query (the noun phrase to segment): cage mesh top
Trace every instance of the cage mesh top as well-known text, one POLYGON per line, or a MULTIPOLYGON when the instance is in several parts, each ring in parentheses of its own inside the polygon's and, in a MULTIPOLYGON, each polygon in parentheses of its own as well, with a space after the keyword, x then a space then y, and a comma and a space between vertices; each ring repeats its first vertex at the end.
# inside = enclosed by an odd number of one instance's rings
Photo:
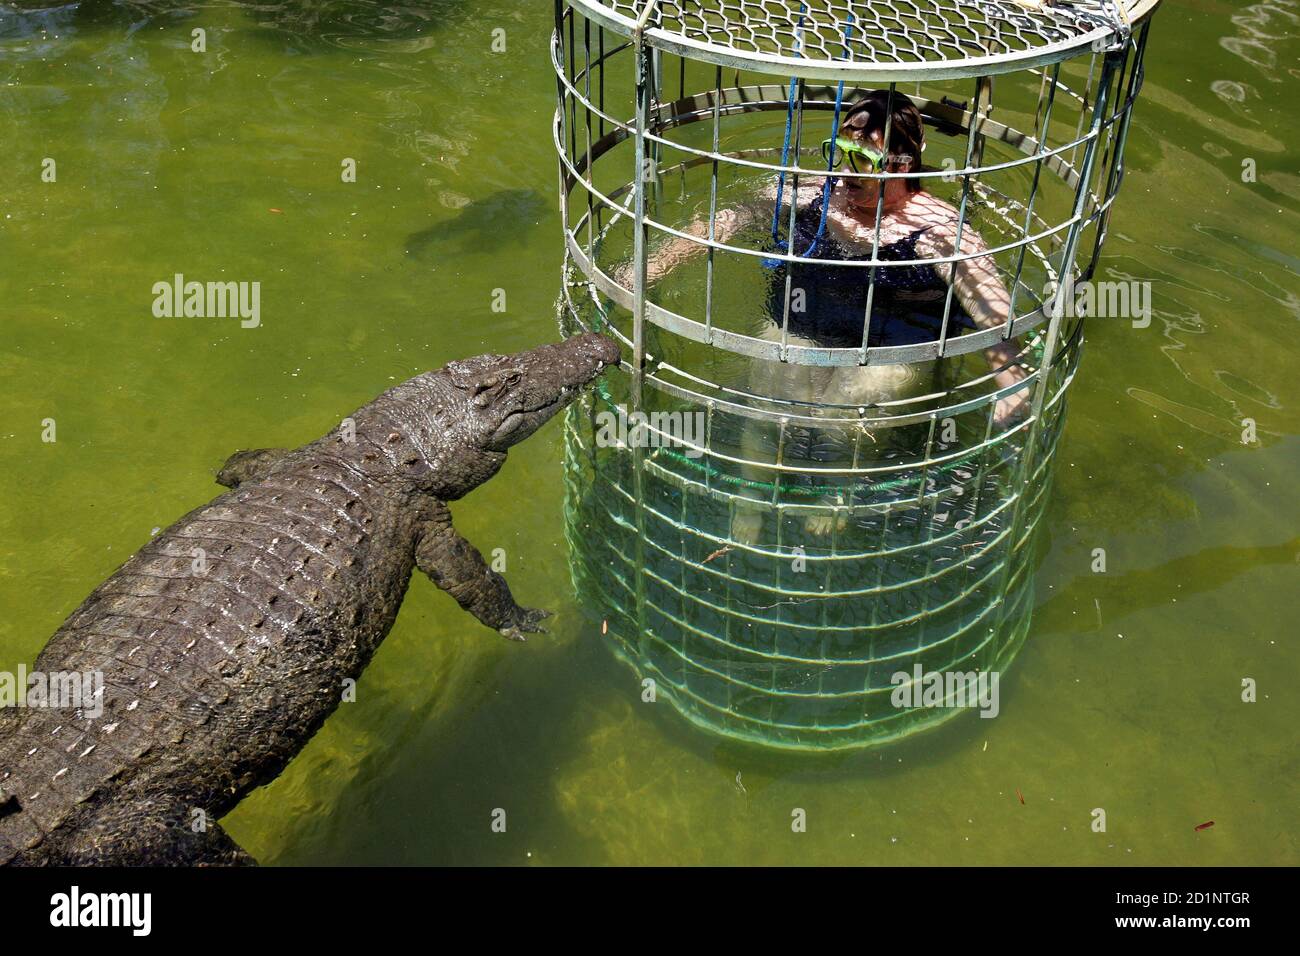
POLYGON ((1159 0, 803 0, 574 0, 573 5, 623 33, 640 24, 652 43, 698 59, 766 71, 798 64, 798 72, 812 76, 835 76, 882 72, 936 76, 975 72, 996 72, 999 65, 1012 68, 1060 59, 1127 27, 1150 12, 1159 0))

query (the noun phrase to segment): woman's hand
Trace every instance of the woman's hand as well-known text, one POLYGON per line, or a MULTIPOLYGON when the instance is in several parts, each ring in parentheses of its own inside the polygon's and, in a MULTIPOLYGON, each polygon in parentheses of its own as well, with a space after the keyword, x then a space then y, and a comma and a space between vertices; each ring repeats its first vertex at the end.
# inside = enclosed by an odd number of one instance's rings
POLYGON ((1023 419, 1028 413, 1030 408, 1029 393, 1027 389, 1022 390, 1003 396, 997 400, 994 410, 994 424, 1004 427, 1014 424, 1023 419))
MULTIPOLYGON (((1027 376, 1025 369, 1017 362, 1017 352, 1014 346, 1008 343, 1002 343, 986 350, 985 355, 991 365, 1001 369, 993 375, 993 382, 1000 389, 1006 389, 1024 381, 1027 376)), ((1001 396, 995 403, 993 419, 995 424, 1005 428, 1027 417, 1032 404, 1032 385, 1001 396)))

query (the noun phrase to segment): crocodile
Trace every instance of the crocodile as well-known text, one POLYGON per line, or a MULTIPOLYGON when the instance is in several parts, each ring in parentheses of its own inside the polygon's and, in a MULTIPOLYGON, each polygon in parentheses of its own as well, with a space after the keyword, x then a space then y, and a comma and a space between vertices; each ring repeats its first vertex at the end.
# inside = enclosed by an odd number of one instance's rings
POLYGON ((42 706, 0 708, 0 863, 16 865, 236 865, 256 863, 216 822, 252 790, 273 780, 334 711, 392 626, 416 567, 482 623, 514 641, 539 631, 548 612, 517 605, 505 581, 453 527, 448 505, 492 477, 503 466, 508 448, 529 436, 620 356, 616 342, 594 332, 512 355, 487 354, 457 361, 399 384, 343 420, 324 437, 298 448, 235 452, 216 476, 229 490, 157 534, 87 598, 61 626, 35 660, 33 673, 95 675, 96 697, 73 708, 51 698, 42 706))

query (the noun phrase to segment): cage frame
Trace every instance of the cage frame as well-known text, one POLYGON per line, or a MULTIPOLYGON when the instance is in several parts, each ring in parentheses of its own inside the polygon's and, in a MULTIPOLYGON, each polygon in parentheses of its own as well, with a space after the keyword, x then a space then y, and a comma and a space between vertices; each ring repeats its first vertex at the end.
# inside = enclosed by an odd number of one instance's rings
MULTIPOLYGON (((938 495, 924 494, 932 466, 941 477, 949 460, 934 454, 935 425, 943 416, 987 410, 985 438, 975 449, 983 467, 989 450, 1018 441, 1014 491, 999 505, 1011 513, 995 543, 1005 540, 1005 555, 995 570, 1003 594, 1029 574, 1023 559, 1047 498, 1046 486, 1082 344, 1083 321, 1067 318, 1065 295, 1095 271, 1124 172, 1123 157, 1153 13, 1160 0, 1099 0, 1111 19, 1026 51, 907 63, 745 54, 662 28, 656 15, 690 3, 670 0, 558 0, 550 51, 559 101, 551 131, 559 162, 559 189, 566 261, 563 303, 569 315, 578 316, 578 288, 599 313, 609 302, 631 314, 630 335, 603 323, 632 353, 619 367, 628 379, 631 408, 644 408, 646 389, 723 413, 789 427, 825 422, 817 409, 782 403, 705 380, 648 352, 647 326, 753 360, 830 369, 933 362, 976 353, 1022 338, 1025 344, 1013 361, 1027 373, 1013 385, 984 388, 996 370, 948 389, 958 397, 940 408, 911 398, 888 410, 887 427, 929 426, 917 497, 900 507, 937 509, 938 495), (828 261, 786 249, 759 250, 715 238, 720 163, 790 177, 793 194, 801 177, 828 176, 830 171, 801 165, 801 137, 805 113, 838 112, 850 82, 850 97, 876 85, 914 101, 930 125, 946 124, 965 135, 965 162, 956 169, 834 173, 835 177, 880 180, 941 177, 962 183, 953 255, 899 261, 880 259, 880 207, 869 259, 835 264, 869 271, 870 283, 860 347, 810 346, 789 342, 791 267, 828 261), (1006 323, 949 336, 955 282, 949 282, 939 336, 932 341, 895 345, 868 344, 876 271, 905 265, 952 266, 1005 253, 1017 255, 1006 323), (784 262, 787 282, 779 342, 714 326, 711 311, 714 259, 719 253, 784 262), (983 175, 1033 164, 1020 239, 963 254, 967 199, 983 175), (704 321, 670 310, 647 296, 651 234, 704 246, 707 258, 704 321), (710 164, 708 231, 703 237, 655 217, 649 207, 664 177, 710 164), (719 131, 728 116, 788 108, 786 148, 793 128, 794 161, 764 162, 775 147, 722 152, 719 131), (1041 79, 1032 133, 993 119, 992 78, 1022 71, 1041 79), (629 285, 604 270, 597 263, 596 244, 624 217, 633 224, 629 285), (713 65, 715 86, 686 96, 684 62, 678 98, 662 99, 664 54, 713 65), (615 58, 630 51, 634 78, 634 114, 624 119, 605 108, 604 71, 615 58), (1068 218, 1031 233, 1040 178, 1045 171, 1074 192, 1068 218), (634 175, 606 193, 594 184, 594 164, 630 140, 634 175), (1028 255, 1036 256, 1057 290, 1017 314, 1022 272, 1028 255), (1052 108, 1059 93, 1079 103, 1075 136, 1051 145, 1052 108), (973 95, 963 104, 921 95, 920 82, 975 80, 973 95), (1028 391, 1029 415, 1011 427, 994 427, 994 409, 1002 399, 1028 391), (712 124, 709 149, 671 140, 671 131, 697 123, 712 124), (1062 63, 1091 54, 1087 83, 1077 91, 1061 80, 1062 63), (1012 160, 985 164, 984 149, 992 141, 1019 152, 1012 160), (739 83, 739 71, 789 78, 789 96, 777 83, 739 83), (587 209, 572 217, 573 192, 581 186, 587 209), (1089 226, 1097 227, 1091 251, 1080 252, 1080 241, 1089 226), (668 148, 689 157, 666 167, 660 157, 668 148), (899 90, 899 83, 918 81, 916 97, 899 90), (583 26, 580 63, 575 25, 580 14, 583 26), (735 86, 722 84, 726 69, 737 70, 735 86), (593 57, 592 25, 599 30, 593 57), (607 29, 617 41, 606 49, 607 29), (616 9, 631 6, 635 19, 616 9)), ((626 450, 632 461, 630 498, 635 534, 633 600, 637 621, 647 620, 647 555, 659 547, 650 529, 675 522, 646 504, 646 481, 669 481, 736 506, 743 497, 705 478, 694 483, 635 444, 626 450)), ((874 477, 917 472, 918 461, 859 468, 856 439, 851 469, 773 461, 772 510, 777 514, 826 511, 826 505, 778 502, 783 474, 874 477)), ((839 424, 881 426, 880 406, 836 409, 839 424)), ((877 560, 893 552, 835 551, 809 558, 812 564, 877 560)), ((714 535, 715 544, 775 560, 789 557, 782 547, 739 543, 714 535)), ((727 577, 727 571, 676 555, 684 573, 727 577)), ((711 448, 707 430, 701 451, 705 461, 753 464, 711 448)), ((884 0, 812 0, 828 7, 880 7, 884 0)), ((718 5, 770 4, 773 0, 713 0, 718 5)), ((907 0, 908 4, 959 5, 967 0, 907 0)), ((1000 597, 981 613, 1007 614, 1000 597)), ((923 574, 906 585, 932 580, 932 558, 923 574)), ((566 456, 577 436, 566 423, 566 456)), ((873 733, 865 747, 897 735, 873 733)), ((997 0, 968 0, 977 6, 1006 6, 997 0)), ((798 202, 788 204, 792 228, 798 202)), ((844 594, 869 597, 869 589, 844 594)))

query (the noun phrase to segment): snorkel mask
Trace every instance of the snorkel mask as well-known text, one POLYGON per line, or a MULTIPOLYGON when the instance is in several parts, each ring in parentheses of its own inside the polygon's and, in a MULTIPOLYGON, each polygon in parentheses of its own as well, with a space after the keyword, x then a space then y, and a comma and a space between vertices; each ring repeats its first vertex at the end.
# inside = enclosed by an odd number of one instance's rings
POLYGON ((864 173, 875 173, 881 170, 885 155, 869 147, 842 136, 837 136, 833 140, 829 139, 822 142, 822 154, 830 169, 839 169, 846 156, 852 172, 864 173))

